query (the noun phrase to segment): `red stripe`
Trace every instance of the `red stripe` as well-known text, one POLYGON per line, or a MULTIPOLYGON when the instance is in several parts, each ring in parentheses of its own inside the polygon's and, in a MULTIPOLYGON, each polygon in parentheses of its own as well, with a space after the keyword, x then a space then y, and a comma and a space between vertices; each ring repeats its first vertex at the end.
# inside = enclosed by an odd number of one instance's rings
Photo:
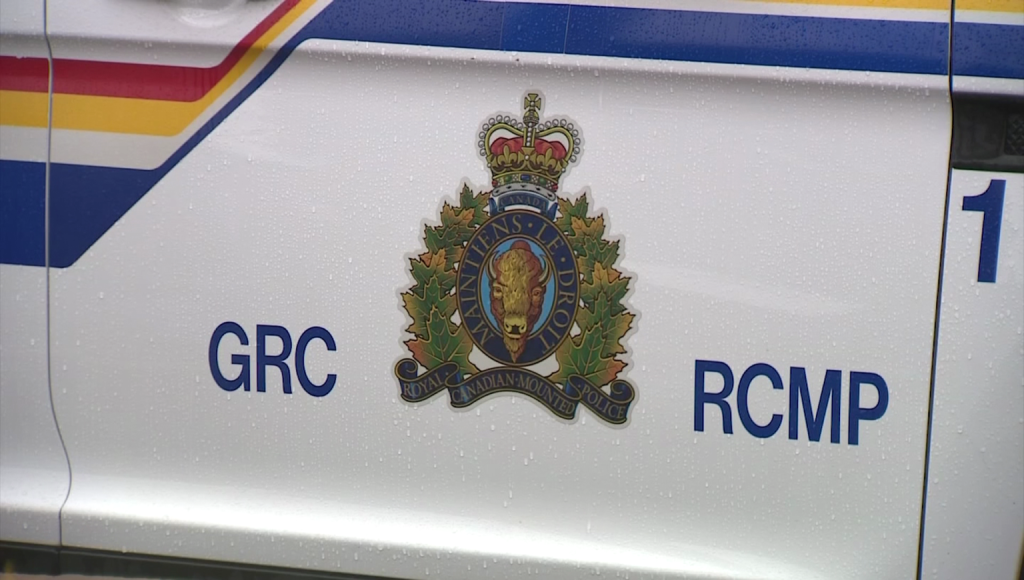
MULTIPOLYGON (((285 0, 240 41, 219 64, 208 68, 120 63, 71 59, 54 59, 54 92, 58 93, 174 101, 195 101, 203 97, 231 70, 258 39, 301 0, 285 0)), ((0 56, 0 89, 40 92, 46 92, 48 84, 47 59, 0 56)))
POLYGON ((43 58, 21 58, 10 56, 0 56, 0 89, 7 90, 47 93, 49 81, 49 73, 47 59, 43 58))

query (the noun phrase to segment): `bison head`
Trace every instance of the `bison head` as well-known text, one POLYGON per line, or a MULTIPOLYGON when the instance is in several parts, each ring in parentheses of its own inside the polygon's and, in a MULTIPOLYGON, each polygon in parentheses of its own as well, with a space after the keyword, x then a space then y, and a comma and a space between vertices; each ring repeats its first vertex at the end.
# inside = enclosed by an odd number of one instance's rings
POLYGON ((535 255, 526 241, 516 240, 507 251, 492 256, 487 265, 489 276, 491 280, 491 311, 501 328, 504 343, 514 363, 524 351, 527 338, 533 326, 539 318, 544 300, 546 286, 550 273, 546 262, 535 255))

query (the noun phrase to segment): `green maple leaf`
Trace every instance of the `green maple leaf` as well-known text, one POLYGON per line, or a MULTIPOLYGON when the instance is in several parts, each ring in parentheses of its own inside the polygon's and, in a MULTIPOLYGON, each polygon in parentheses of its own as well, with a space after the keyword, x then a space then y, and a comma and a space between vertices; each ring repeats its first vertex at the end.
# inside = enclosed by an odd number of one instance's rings
POLYGON ((469 374, 478 372, 475 366, 469 360, 469 355, 472 349, 472 343, 464 329, 451 323, 437 307, 431 307, 425 323, 425 336, 406 341, 406 345, 413 354, 414 359, 429 370, 447 362, 455 362, 464 374, 469 374))
POLYGON ((603 386, 611 382, 625 366, 625 362, 615 359, 616 355, 627 352, 621 342, 632 325, 635 315, 626 311, 622 303, 628 291, 628 281, 613 267, 618 257, 619 246, 617 241, 610 242, 603 239, 605 224, 603 216, 587 217, 590 202, 584 194, 574 202, 559 198, 560 217, 555 221, 560 230, 567 235, 584 278, 580 288, 580 296, 584 306, 577 311, 576 322, 581 330, 580 334, 562 344, 556 352, 559 370, 550 377, 552 381, 564 383, 570 375, 579 375, 598 386, 603 386))
POLYGON ((595 263, 603 265, 607 269, 612 269, 615 261, 618 257, 619 251, 619 240, 608 241, 602 239, 598 245, 598 251, 595 256, 595 263))
POLYGON ((623 362, 603 354, 604 346, 604 339, 600 327, 594 327, 567 341, 556 352, 556 358, 559 364, 559 370, 549 378, 555 383, 564 383, 570 375, 579 375, 599 387, 610 383, 625 366, 623 362))
MULTIPOLYGON (((424 288, 433 277, 437 279, 441 294, 447 294, 456 285, 456 273, 447 263, 447 252, 443 249, 437 252, 430 252, 420 255, 418 259, 410 259, 412 275, 418 287, 424 288)), ((422 290, 419 296, 423 296, 422 290)))
POLYGON ((455 207, 445 202, 442 209, 440 226, 425 228, 425 243, 430 252, 439 252, 443 250, 446 252, 446 268, 452 268, 458 257, 464 244, 469 240, 475 228, 471 224, 474 218, 474 211, 455 207))
POLYGON ((604 218, 601 214, 594 218, 579 218, 574 216, 569 219, 572 226, 570 237, 582 237, 600 240, 603 236, 605 227, 604 218))
POLYGON ((581 270, 584 275, 584 281, 588 284, 593 282, 593 274, 597 267, 600 266, 606 269, 612 269, 614 263, 618 256, 618 242, 609 242, 603 239, 586 237, 584 238, 583 249, 580 256, 580 260, 581 270))
POLYGON ((610 317, 610 308, 607 295, 600 292, 590 298, 589 302, 584 302, 585 307, 578 309, 575 321, 582 331, 586 331, 601 326, 603 319, 610 317))
POLYGON ((604 335, 604 341, 602 351, 602 356, 612 356, 626 352, 625 348, 621 341, 630 328, 636 315, 623 311, 617 314, 611 315, 602 321, 602 328, 604 335))
POLYGON ((473 212, 464 210, 445 203, 440 214, 441 225, 434 227, 426 226, 425 231, 425 240, 428 250, 435 253, 452 247, 468 240, 472 233, 473 229, 469 224, 473 217, 473 212))
POLYGON ((600 263, 595 263, 588 281, 584 281, 580 287, 580 295, 585 304, 593 304, 598 294, 603 292, 608 298, 611 314, 618 314, 626 309, 621 303, 628 290, 629 279, 622 277, 620 272, 612 268, 606 268, 600 263))
POLYGON ((472 211, 472 219, 469 224, 475 228, 481 225, 488 219, 487 209, 490 193, 486 192, 474 195, 472 190, 465 184, 460 194, 460 204, 463 209, 472 211))
POLYGON ((580 309, 577 313, 576 322, 584 332, 589 330, 598 334, 603 342, 601 354, 604 358, 627 352, 620 342, 628 331, 636 316, 626 311, 616 302, 612 301, 608 295, 602 291, 594 296, 591 307, 580 309), (619 307, 618 312, 614 311, 617 305, 619 307))
POLYGON ((585 238, 577 237, 569 237, 568 239, 570 248, 578 258, 580 267, 582 268, 584 264, 586 248, 585 247, 585 238))
POLYGON ((454 229, 456 234, 467 233, 471 235, 472 229, 469 225, 473 218, 473 211, 450 205, 446 202, 444 204, 440 215, 443 229, 454 229))
POLYGON ((430 253, 439 253, 447 250, 447 242, 443 237, 445 232, 439 227, 429 227, 425 227, 424 236, 425 245, 430 253))
POLYGON ((567 235, 572 235, 573 231, 572 218, 581 219, 584 223, 588 222, 587 213, 589 209, 589 202, 586 194, 582 194, 574 203, 565 198, 558 198, 560 216, 555 223, 562 232, 567 235))
POLYGON ((456 301, 455 296, 442 292, 438 279, 434 277, 425 285, 417 285, 409 291, 401 295, 407 311, 413 319, 413 323, 406 330, 422 338, 426 338, 428 334, 427 322, 431 308, 436 308, 444 318, 449 319, 453 314, 456 307, 456 301))

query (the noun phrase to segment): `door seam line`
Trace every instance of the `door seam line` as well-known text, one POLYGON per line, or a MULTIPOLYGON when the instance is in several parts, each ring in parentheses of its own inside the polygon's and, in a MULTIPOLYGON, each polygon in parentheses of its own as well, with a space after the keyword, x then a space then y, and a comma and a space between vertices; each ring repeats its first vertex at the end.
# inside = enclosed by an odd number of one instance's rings
POLYGON ((948 52, 947 57, 947 70, 950 123, 949 144, 949 152, 947 160, 947 178, 940 245, 932 347, 927 412, 926 433, 919 527, 919 535, 916 579, 922 580, 926 534, 925 528, 926 522, 927 502, 934 406, 935 388, 937 367, 944 270, 951 196, 952 176, 953 134, 955 127, 953 88, 953 41, 955 18, 955 0, 951 0, 950 9, 948 52))
POLYGON ((58 551, 63 545, 63 512, 69 498, 72 484, 72 475, 70 461, 67 449, 57 416, 54 401, 52 374, 52 353, 53 343, 51 329, 50 238, 50 214, 51 208, 50 199, 53 111, 54 73, 54 64, 53 53, 49 37, 48 0, 43 0, 43 30, 48 62, 48 99, 46 144, 47 150, 44 171, 44 258, 46 305, 45 313, 47 346, 46 350, 47 382, 51 413, 67 466, 68 482, 66 494, 58 510, 58 551))

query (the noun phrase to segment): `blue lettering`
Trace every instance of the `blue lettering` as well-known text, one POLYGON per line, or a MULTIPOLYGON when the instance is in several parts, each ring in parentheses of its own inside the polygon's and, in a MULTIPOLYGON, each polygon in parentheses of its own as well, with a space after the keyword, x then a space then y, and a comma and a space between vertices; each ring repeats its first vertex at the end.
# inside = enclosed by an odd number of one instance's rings
POLYGON ((789 412, 789 439, 794 440, 798 439, 800 415, 799 410, 801 403, 808 435, 811 441, 819 442, 824 424, 826 408, 831 400, 831 417, 830 440, 832 444, 840 444, 840 438, 841 370, 827 370, 816 410, 812 405, 805 368, 793 366, 790 371, 789 412))
POLYGON ((244 386, 245 392, 250 390, 250 382, 249 356, 242 354, 231 354, 231 364, 242 366, 237 378, 227 379, 223 374, 219 366, 218 353, 220 343, 225 335, 231 334, 237 337, 241 345, 246 347, 249 343, 248 338, 241 326, 234 322, 228 321, 220 324, 215 330, 210 341, 208 355, 210 370, 217 385, 224 390, 229 392, 237 390, 240 386, 244 386))
MULTIPOLYGON (((830 417, 829 439, 832 444, 841 444, 841 404, 843 384, 843 371, 826 369, 821 391, 815 404, 809 386, 806 367, 790 366, 788 402, 788 439, 799 440, 801 418, 804 422, 809 441, 820 442, 825 426, 826 417, 830 417)), ((734 373, 727 363, 719 361, 695 360, 694 431, 705 432, 705 410, 707 405, 717 406, 722 414, 723 434, 733 434, 731 398, 734 385, 734 373), (717 392, 708 392, 707 375, 714 373, 722 377, 723 387, 717 392)), ((889 404, 889 389, 884 379, 876 373, 852 371, 849 375, 849 400, 847 444, 859 445, 860 422, 880 420, 884 415, 889 404), (864 385, 873 386, 878 396, 877 403, 870 407, 861 407, 861 392, 864 385)), ((781 374, 768 363, 756 363, 745 369, 737 384, 735 405, 742 427, 756 438, 771 438, 779 432, 786 417, 785 413, 774 413, 766 424, 760 424, 751 416, 750 390, 757 377, 766 377, 774 390, 785 390, 787 386, 781 374)), ((763 408, 755 403, 755 409, 763 408)))
POLYGON ((257 325, 256 364, 256 374, 257 392, 266 392, 266 366, 275 366, 281 371, 283 390, 285 394, 291 394, 291 375, 289 367, 285 361, 291 353, 292 343, 290 334, 284 327, 273 325, 257 325), (266 336, 276 336, 282 341, 282 352, 276 355, 267 355, 266 350, 266 336))
POLYGON ((306 330, 300 337, 296 345, 294 365, 298 380, 303 389, 310 395, 317 397, 323 397, 330 393, 335 386, 337 377, 332 373, 327 374, 324 383, 317 385, 309 379, 305 365, 305 352, 309 342, 315 339, 321 339, 325 344, 328 351, 336 351, 336 343, 331 334, 322 327, 314 326, 306 330))
POLYGON ((763 426, 756 423, 749 413, 748 400, 749 389, 753 380, 760 376, 768 377, 774 390, 783 390, 784 386, 780 374, 771 366, 764 363, 758 363, 749 367, 742 375, 738 386, 737 407, 741 422, 746 430, 752 435, 759 438, 768 438, 775 434, 781 426, 783 418, 781 414, 773 414, 768 424, 763 426))
POLYGON ((878 420, 884 415, 888 404, 888 388, 883 378, 875 373, 852 371, 850 375, 848 440, 849 445, 859 445, 859 420, 878 420), (874 407, 866 409, 860 407, 860 389, 862 384, 869 384, 876 388, 878 395, 878 401, 874 407))
POLYGON ((997 271, 1001 226, 1003 208, 1004 204, 1005 180, 991 180, 987 190, 980 195, 963 197, 962 210, 967 211, 982 212, 983 216, 977 276, 977 282, 995 283, 997 271))
POLYGON ((730 367, 724 362, 715 361, 697 360, 695 364, 695 378, 694 425, 696 431, 704 432, 704 404, 713 404, 718 406, 722 412, 724 433, 733 434, 732 424, 731 407, 725 399, 732 393, 734 378, 730 367), (705 375, 710 372, 718 374, 723 377, 724 383, 722 391, 715 393, 705 393, 705 375))

